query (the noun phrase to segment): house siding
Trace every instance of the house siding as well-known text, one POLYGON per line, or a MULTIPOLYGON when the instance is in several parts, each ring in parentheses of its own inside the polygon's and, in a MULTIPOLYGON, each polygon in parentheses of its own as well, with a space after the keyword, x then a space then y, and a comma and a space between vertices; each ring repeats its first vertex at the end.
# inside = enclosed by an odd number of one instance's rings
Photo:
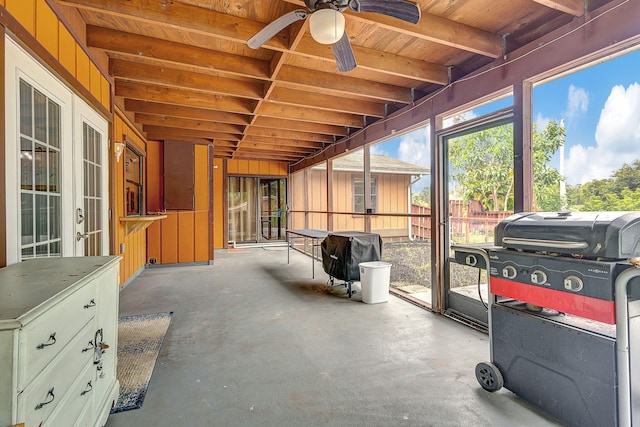
MULTIPOLYGON (((353 177, 363 175, 350 172, 333 171, 333 212, 346 212, 346 214, 333 214, 333 231, 364 230, 364 216, 353 214, 353 177)), ((400 214, 408 212, 408 195, 407 188, 410 183, 411 176, 396 174, 371 174, 377 178, 377 201, 376 212, 381 214, 386 213, 400 214)), ((295 175, 292 192, 294 200, 302 201, 306 197, 308 201, 306 208, 298 205, 294 206, 294 210, 327 211, 327 187, 326 172, 322 170, 308 170, 307 190, 302 182, 302 173, 295 175)), ((373 232, 389 238, 400 238, 408 236, 408 217, 375 215, 371 218, 371 228, 373 232)), ((327 229, 326 213, 308 213, 306 226, 303 214, 293 214, 292 227, 296 229, 310 228, 321 229, 327 229)))

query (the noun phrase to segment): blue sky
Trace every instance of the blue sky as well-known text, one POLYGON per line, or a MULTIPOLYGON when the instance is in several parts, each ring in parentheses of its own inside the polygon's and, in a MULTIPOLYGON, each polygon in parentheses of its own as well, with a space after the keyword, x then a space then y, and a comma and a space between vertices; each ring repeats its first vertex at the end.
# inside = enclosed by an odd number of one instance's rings
MULTIPOLYGON (((550 120, 564 121, 566 130, 565 161, 565 175, 570 185, 608 177, 625 163, 629 164, 640 157, 640 50, 638 50, 537 86, 533 93, 533 111, 536 122, 541 129, 550 120)), ((372 153, 382 154, 429 167, 429 136, 424 128, 398 137, 372 148, 372 153)), ((505 107, 510 101, 501 104, 467 113, 468 118, 484 114, 492 110, 505 107)), ((552 161, 552 166, 559 167, 559 152, 552 161)))

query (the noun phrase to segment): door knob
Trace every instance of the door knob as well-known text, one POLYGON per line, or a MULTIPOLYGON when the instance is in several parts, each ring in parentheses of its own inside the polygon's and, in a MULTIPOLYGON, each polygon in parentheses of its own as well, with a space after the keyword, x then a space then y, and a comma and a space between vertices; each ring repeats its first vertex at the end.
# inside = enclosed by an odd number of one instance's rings
POLYGON ((76 240, 79 241, 83 239, 85 239, 89 237, 89 234, 87 233, 81 234, 83 233, 77 232, 76 235, 76 240))

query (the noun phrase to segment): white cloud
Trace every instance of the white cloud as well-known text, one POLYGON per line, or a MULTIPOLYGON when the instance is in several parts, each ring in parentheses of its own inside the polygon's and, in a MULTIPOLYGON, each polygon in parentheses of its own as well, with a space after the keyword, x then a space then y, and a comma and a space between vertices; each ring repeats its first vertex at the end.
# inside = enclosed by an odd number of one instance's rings
POLYGON ((552 119, 548 117, 543 117, 541 113, 539 112, 536 118, 535 123, 537 126, 538 131, 542 131, 541 130, 546 128, 547 125, 552 119))
POLYGON ((583 114, 587 112, 589 104, 589 94, 585 89, 570 85, 568 94, 566 112, 565 110, 564 115, 570 123, 574 121, 578 118, 583 114))
POLYGON ((373 145, 372 147, 371 145, 370 152, 372 154, 383 155, 389 157, 389 155, 388 151, 382 148, 381 149, 381 145, 373 145))
POLYGON ((399 159, 408 162, 426 167, 430 167, 430 155, 429 132, 429 127, 425 127, 409 133, 401 137, 398 149, 398 155, 399 159))
POLYGON ((634 83, 626 89, 620 85, 613 87, 601 112, 595 133, 596 147, 586 147, 581 144, 575 145, 570 148, 566 165, 566 175, 569 183, 573 184, 582 183, 595 179, 602 179, 608 177, 625 163, 630 164, 640 157, 640 84, 634 83))

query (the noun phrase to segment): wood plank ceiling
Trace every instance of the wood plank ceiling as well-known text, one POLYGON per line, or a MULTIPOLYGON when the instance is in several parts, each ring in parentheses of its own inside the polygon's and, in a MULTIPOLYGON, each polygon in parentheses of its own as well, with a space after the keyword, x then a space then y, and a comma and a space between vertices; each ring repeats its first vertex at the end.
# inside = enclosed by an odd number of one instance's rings
POLYGON ((358 65, 347 73, 338 73, 331 47, 314 42, 309 33, 308 19, 291 25, 256 51, 247 47, 246 41, 268 23, 290 11, 307 8, 301 0, 55 0, 63 7, 76 7, 85 22, 88 47, 106 52, 109 59, 109 72, 114 78, 116 99, 150 140, 175 140, 199 144, 214 144, 214 155, 219 157, 294 162, 319 151, 343 137, 428 94, 509 52, 585 14, 585 4, 592 11, 609 0, 414 0, 421 9, 421 19, 416 26, 381 14, 345 12, 346 26, 358 65))

